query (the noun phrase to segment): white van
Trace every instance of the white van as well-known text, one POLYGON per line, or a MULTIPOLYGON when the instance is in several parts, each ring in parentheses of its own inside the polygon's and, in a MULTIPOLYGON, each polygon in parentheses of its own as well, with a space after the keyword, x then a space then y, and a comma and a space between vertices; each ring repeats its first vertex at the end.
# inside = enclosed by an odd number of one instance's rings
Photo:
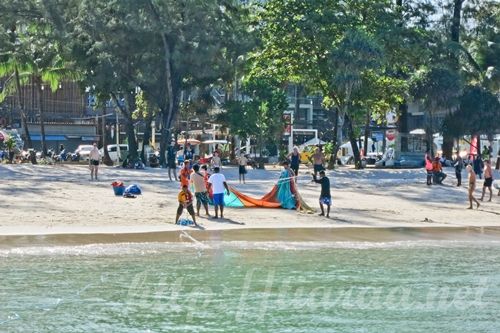
MULTIPOLYGON (((107 145, 107 150, 108 148, 109 155, 112 161, 116 161, 119 156, 119 161, 122 161, 127 157, 129 150, 128 144, 120 144, 119 147, 120 155, 118 155, 117 150, 117 145, 115 144, 109 144, 111 145, 107 145)), ((103 148, 102 147, 99 151, 102 157, 104 154, 103 148)))

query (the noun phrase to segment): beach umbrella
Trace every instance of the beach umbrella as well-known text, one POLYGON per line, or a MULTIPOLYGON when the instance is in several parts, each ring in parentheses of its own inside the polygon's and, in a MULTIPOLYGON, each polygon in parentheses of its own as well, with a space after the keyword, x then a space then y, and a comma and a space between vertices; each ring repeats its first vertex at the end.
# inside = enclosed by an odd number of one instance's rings
POLYGON ((200 141, 195 139, 190 138, 188 139, 179 139, 177 140, 177 144, 182 145, 190 143, 188 144, 192 145, 196 145, 200 144, 200 141))

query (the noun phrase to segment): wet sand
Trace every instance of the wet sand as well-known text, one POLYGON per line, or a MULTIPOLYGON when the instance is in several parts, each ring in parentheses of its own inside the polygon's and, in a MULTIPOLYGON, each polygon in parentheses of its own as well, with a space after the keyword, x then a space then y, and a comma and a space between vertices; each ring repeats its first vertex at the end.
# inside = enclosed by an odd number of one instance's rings
POLYGON ((23 235, 0 235, 0 248, 46 246, 76 246, 94 244, 165 242, 184 242, 188 243, 207 242, 227 242, 233 241, 266 242, 272 241, 281 242, 390 242, 431 240, 484 242, 489 241, 500 241, 500 227, 432 227, 414 228, 410 227, 396 228, 347 228, 278 228, 256 229, 234 229, 202 231, 198 230, 181 230, 150 232, 141 232, 69 234, 23 235))

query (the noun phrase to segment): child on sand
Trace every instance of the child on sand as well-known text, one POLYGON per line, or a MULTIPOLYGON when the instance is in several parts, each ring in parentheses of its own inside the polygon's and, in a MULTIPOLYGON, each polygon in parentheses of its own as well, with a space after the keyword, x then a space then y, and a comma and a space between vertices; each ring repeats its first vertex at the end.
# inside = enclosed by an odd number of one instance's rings
POLYGON ((473 195, 476 185, 476 175, 471 165, 468 165, 466 169, 469 174, 469 182, 468 195, 470 206, 469 205, 468 209, 472 209, 473 207, 473 200, 476 204, 478 209, 480 205, 479 202, 473 195))
POLYGON ((330 186, 330 182, 328 177, 326 177, 325 172, 324 170, 323 170, 319 172, 320 178, 321 179, 317 179, 315 175, 313 173, 313 178, 314 182, 321 184, 321 192, 319 200, 319 203, 321 211, 320 216, 325 216, 324 206, 322 205, 327 205, 327 210, 326 217, 329 217, 331 202, 330 186))
POLYGON ((184 209, 185 208, 191 216, 193 220, 194 225, 197 226, 194 209, 193 206, 193 197, 190 191, 189 190, 187 185, 183 185, 181 190, 178 195, 179 206, 178 207, 175 220, 175 224, 177 224, 182 213, 184 209))

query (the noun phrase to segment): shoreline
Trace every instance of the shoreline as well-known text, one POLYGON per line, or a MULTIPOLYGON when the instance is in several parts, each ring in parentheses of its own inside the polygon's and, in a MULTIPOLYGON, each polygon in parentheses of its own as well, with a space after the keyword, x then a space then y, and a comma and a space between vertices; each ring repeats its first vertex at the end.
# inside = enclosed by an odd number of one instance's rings
POLYGON ((24 247, 61 246, 78 246, 96 244, 141 243, 185 243, 208 242, 236 242, 240 241, 257 242, 368 242, 375 243, 405 241, 437 241, 441 240, 454 241, 500 241, 500 227, 495 226, 483 227, 462 226, 388 227, 373 227, 354 226, 333 228, 327 227, 320 227, 302 228, 302 227, 226 229, 197 230, 192 228, 186 228, 181 230, 139 231, 106 232, 30 234, 20 234, 0 235, 0 249, 24 247))

